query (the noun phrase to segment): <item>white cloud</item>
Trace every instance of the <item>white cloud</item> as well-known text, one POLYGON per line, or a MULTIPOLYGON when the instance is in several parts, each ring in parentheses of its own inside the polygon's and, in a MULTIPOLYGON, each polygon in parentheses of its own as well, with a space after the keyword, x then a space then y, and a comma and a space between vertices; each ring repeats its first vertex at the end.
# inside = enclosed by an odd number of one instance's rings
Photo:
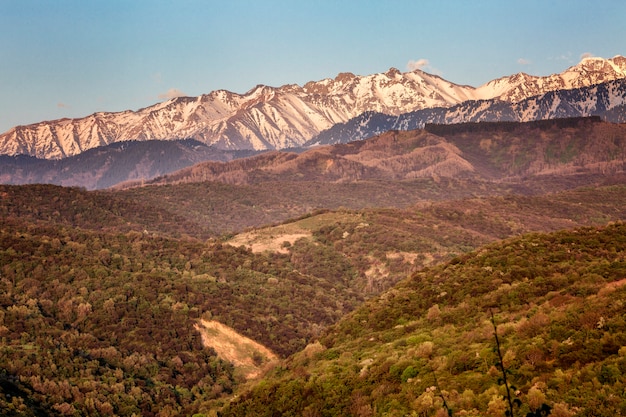
POLYGON ((585 58, 588 58, 596 56, 593 53, 589 52, 585 52, 581 54, 580 57, 581 60, 585 58))
POLYGON ((408 71, 422 70, 434 75, 442 76, 442 72, 431 65, 428 59, 423 58, 416 60, 410 60, 406 65, 408 71))
POLYGON ((519 58, 517 61, 518 64, 523 65, 530 65, 532 62, 530 60, 523 58, 519 58))
POLYGON ((71 107, 67 104, 62 102, 58 102, 57 104, 57 108, 69 108, 71 107))
POLYGON ((171 88, 166 92, 158 95, 158 98, 168 100, 173 98, 186 96, 186 94, 180 90, 176 88, 171 88))
POLYGON ((428 59, 421 58, 423 59, 418 59, 417 61, 411 60, 407 63, 407 68, 409 71, 413 71, 419 69, 430 68, 430 64, 428 59))

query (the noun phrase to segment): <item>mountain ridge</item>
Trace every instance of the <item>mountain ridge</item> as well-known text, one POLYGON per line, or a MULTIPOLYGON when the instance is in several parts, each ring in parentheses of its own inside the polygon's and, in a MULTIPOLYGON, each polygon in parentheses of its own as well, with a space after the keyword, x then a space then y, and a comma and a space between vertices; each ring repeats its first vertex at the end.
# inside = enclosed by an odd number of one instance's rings
MULTIPOLYGON (((152 185, 176 184, 194 182, 218 182, 237 185, 252 185, 269 182, 314 182, 403 181, 421 178, 447 178, 505 182, 546 175, 560 175, 564 177, 584 173, 618 173, 624 170, 623 164, 626 157, 626 125, 606 123, 597 118, 561 119, 520 123, 514 122, 503 122, 433 126, 426 130, 387 130, 381 134, 362 141, 314 147, 299 153, 275 151, 224 163, 208 161, 144 183, 152 185)), ((129 182, 125 187, 136 185, 129 182)))
POLYGON ((498 100, 471 100, 446 108, 423 109, 397 116, 392 116, 375 112, 366 112, 347 122, 337 124, 306 142, 304 147, 341 143, 365 139, 382 133, 389 130, 409 130, 422 128, 427 124, 454 124, 472 122, 526 122, 562 118, 599 116, 611 123, 626 123, 626 79, 619 79, 576 89, 551 91, 516 102, 509 102, 498 100))
POLYGON ((588 86, 626 77, 626 58, 619 56, 610 59, 588 58, 558 74, 544 77, 517 74, 491 81, 477 88, 457 84, 419 70, 403 73, 393 67, 385 73, 362 76, 346 73, 300 86, 294 84, 275 87, 258 85, 243 95, 220 89, 197 97, 179 97, 138 110, 113 113, 101 112, 77 119, 62 119, 15 127, 0 136, 0 154, 13 155, 22 154, 51 159, 58 159, 78 154, 87 149, 120 141, 153 139, 166 140, 191 138, 223 149, 279 149, 300 146, 316 135, 338 123, 343 123, 365 112, 376 112, 398 116, 408 112, 437 108, 443 109, 471 100, 494 100, 498 102, 514 102, 555 90, 588 86))
POLYGON ((253 155, 256 151, 237 151, 221 150, 192 139, 171 141, 158 141, 154 140, 117 142, 103 146, 89 149, 77 155, 57 160, 42 159, 24 155, 9 156, 0 154, 0 183, 16 185, 42 183, 83 187, 90 190, 107 188, 131 180, 148 180, 207 160, 226 161, 253 155))

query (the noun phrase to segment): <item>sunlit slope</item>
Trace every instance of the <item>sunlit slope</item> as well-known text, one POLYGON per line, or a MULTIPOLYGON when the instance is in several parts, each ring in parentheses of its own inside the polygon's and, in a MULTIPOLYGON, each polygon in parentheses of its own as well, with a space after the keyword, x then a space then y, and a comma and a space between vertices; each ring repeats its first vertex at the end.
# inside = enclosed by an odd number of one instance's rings
POLYGON ((507 240, 457 258, 444 265, 417 273, 380 297, 367 303, 334 326, 317 344, 294 356, 250 392, 233 402, 222 415, 353 415, 447 415, 446 407, 456 415, 503 415, 508 406, 491 318, 493 312, 506 372, 516 413, 524 415, 545 405, 551 408, 553 415, 565 416, 618 415, 626 410, 623 393, 626 368, 626 225, 620 223, 601 228, 588 228, 547 234, 531 234, 507 240))

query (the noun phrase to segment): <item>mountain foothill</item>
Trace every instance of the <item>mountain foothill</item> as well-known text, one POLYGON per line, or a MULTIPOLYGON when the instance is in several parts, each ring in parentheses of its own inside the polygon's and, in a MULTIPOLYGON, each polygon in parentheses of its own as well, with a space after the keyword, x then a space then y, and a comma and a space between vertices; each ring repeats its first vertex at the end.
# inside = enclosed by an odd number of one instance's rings
POLYGON ((176 98, 136 112, 107 113, 15 127, 0 137, 0 415, 12 416, 505 416, 605 416, 626 414, 626 224, 626 83, 626 58, 588 58, 559 74, 543 77, 519 74, 491 81, 477 88, 455 84, 419 70, 360 76, 349 73, 299 86, 256 87, 244 95, 219 90, 199 97, 176 98))

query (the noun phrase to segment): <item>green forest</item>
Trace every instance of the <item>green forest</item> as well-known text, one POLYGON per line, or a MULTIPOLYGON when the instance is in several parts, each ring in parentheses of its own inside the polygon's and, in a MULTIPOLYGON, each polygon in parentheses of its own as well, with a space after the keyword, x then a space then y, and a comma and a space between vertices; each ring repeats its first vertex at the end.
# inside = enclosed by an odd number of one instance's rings
MULTIPOLYGON (((619 316, 624 292, 616 283, 624 277, 622 225, 549 235, 532 234, 494 246, 484 246, 532 230, 560 230, 569 225, 602 224, 625 216, 626 186, 583 188, 549 196, 473 198, 401 209, 323 210, 283 223, 311 231, 308 237, 283 245, 283 252, 254 252, 244 246, 231 246, 222 238, 199 239, 161 222, 149 232, 144 228, 160 211, 138 214, 146 203, 77 189, 41 186, 4 187, 1 194, 11 202, 2 205, 0 236, 0 405, 3 415, 115 415, 178 416, 200 414, 257 415, 436 415, 444 399, 455 415, 481 415, 502 406, 489 312, 494 311, 507 367, 527 411, 529 391, 563 415, 592 409, 584 395, 548 387, 554 373, 571 382, 578 371, 593 382, 603 371, 613 387, 605 395, 618 397, 624 364, 619 316), (273 350, 285 361, 248 393, 249 381, 212 349, 204 346, 194 325, 201 319, 217 320, 273 350), (594 328, 602 316, 602 329, 594 328)), ((617 399, 605 407, 624 407, 617 399)))
POLYGON ((271 154, 230 164, 206 163, 147 185, 94 191, 50 185, 0 185, 0 416, 223 416, 610 416, 626 414, 626 197, 623 126, 587 119, 555 123, 429 126, 429 132, 388 132, 369 141, 315 149, 299 156, 271 154), (227 359, 219 332, 211 333, 205 323, 219 323, 236 341, 251 340, 265 349, 244 351, 246 362, 227 359), (261 376, 249 374, 242 362, 253 364, 261 376))
POLYGON ((369 301, 328 330, 319 340, 278 367, 248 393, 230 404, 221 415, 226 416, 338 416, 448 416, 504 416, 508 410, 507 400, 511 400, 513 415, 598 416, 624 415, 626 411, 626 224, 619 223, 602 228, 588 228, 547 234, 530 234, 488 246, 439 266, 418 272, 379 298, 369 301), (509 380, 505 386, 503 375, 509 380))
MULTIPOLYGON (((37 405, 64 413, 85 415, 108 414, 181 415, 197 411, 203 403, 231 392, 237 382, 232 366, 218 359, 214 352, 203 348, 193 324, 203 316, 234 327, 283 356, 303 348, 319 327, 333 323, 364 299, 335 277, 344 273, 345 265, 329 264, 326 271, 317 267, 314 275, 297 272, 287 256, 265 254, 255 255, 244 249, 226 245, 148 237, 136 232, 114 235, 66 228, 26 225, 5 221, 0 234, 0 286, 0 321, 2 378, 10 388, 26 394, 37 405)), ((11 397, 16 412, 29 404, 21 404, 20 395, 11 397)))

